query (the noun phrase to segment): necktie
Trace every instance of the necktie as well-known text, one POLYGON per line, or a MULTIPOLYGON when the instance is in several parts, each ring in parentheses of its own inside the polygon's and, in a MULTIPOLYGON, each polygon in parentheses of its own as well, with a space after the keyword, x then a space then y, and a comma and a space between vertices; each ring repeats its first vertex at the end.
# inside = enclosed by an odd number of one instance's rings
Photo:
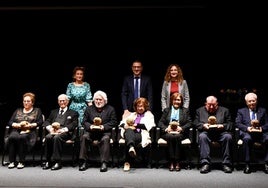
POLYGON ((255 118, 255 111, 252 111, 252 114, 251 119, 254 120, 255 118))
POLYGON ((139 82, 139 77, 135 77, 135 81, 134 92, 134 97, 135 99, 139 97, 139 84, 138 80, 139 82))
POLYGON ((60 115, 63 115, 64 110, 62 108, 60 111, 60 115))

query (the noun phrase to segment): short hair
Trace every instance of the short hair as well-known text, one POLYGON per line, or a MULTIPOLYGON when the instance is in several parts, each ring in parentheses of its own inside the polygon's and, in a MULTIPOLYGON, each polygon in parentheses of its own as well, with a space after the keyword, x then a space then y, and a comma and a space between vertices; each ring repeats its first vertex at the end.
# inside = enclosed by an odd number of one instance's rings
POLYGON ((67 95, 65 94, 61 94, 58 96, 58 100, 60 100, 60 98, 65 98, 66 101, 69 101, 69 99, 67 95))
POLYGON ((75 81, 75 78, 74 77, 77 71, 79 70, 83 72, 85 77, 85 67, 80 66, 76 66, 73 70, 73 81, 75 81))
POLYGON ((248 92, 245 96, 245 100, 248 101, 249 97, 253 97, 256 101, 257 99, 257 95, 255 93, 251 92, 249 94, 248 92))
POLYGON ((103 99, 106 105, 108 102, 107 94, 104 92, 100 90, 99 90, 95 92, 93 96, 93 99, 94 101, 97 96, 101 96, 103 99))
POLYGON ((137 109, 137 105, 141 103, 144 105, 145 109, 145 111, 149 110, 149 102, 146 98, 142 97, 135 99, 133 103, 133 107, 136 112, 137 109))
POLYGON ((179 96, 181 100, 181 106, 183 106, 183 97, 181 93, 177 92, 176 92, 172 94, 170 98, 171 99, 170 102, 171 106, 173 104, 173 100, 179 96))
POLYGON ((23 99, 27 96, 29 96, 30 97, 33 104, 35 103, 35 94, 31 92, 28 92, 23 95, 23 99))

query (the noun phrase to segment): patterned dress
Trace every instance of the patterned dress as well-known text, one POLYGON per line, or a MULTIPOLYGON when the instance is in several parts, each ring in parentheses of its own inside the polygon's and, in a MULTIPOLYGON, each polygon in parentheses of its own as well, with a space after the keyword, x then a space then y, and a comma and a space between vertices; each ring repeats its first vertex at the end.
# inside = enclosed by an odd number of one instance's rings
POLYGON ((83 85, 78 85, 80 86, 75 85, 73 82, 68 84, 66 94, 70 100, 70 104, 69 108, 78 112, 79 114, 79 125, 80 127, 83 119, 84 113, 84 112, 88 104, 87 103, 92 101, 92 95, 90 87, 90 84, 86 82, 83 83, 83 85))

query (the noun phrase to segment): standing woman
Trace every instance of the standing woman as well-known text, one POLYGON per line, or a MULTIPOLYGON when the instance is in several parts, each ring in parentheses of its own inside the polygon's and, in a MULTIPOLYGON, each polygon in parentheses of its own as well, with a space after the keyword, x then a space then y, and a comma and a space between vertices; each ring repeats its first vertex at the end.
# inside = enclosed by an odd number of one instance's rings
POLYGON ((23 94, 23 108, 17 108, 14 112, 8 123, 11 129, 11 132, 8 139, 9 157, 10 164, 8 166, 9 169, 14 168, 16 164, 16 156, 17 154, 19 159, 18 163, 17 168, 20 169, 24 168, 25 162, 26 153, 35 145, 36 137, 38 136, 34 130, 38 127, 42 125, 43 121, 42 113, 40 108, 34 107, 35 99, 35 94, 30 92, 23 94))
POLYGON ((183 107, 188 108, 189 108, 190 101, 190 97, 189 92, 188 85, 186 81, 183 77, 183 73, 179 65, 175 64, 171 64, 167 69, 162 87, 161 98, 161 103, 162 111, 166 108, 170 106, 170 97, 173 93, 178 92, 182 94, 184 103, 183 102, 183 107))
POLYGON ((79 114, 79 127, 81 127, 81 124, 86 107, 92 105, 92 95, 91 91, 90 84, 84 81, 85 68, 83 67, 76 66, 73 71, 73 82, 72 82, 68 84, 66 93, 70 101, 70 104, 69 109, 77 111, 79 114))
POLYGON ((171 103, 170 107, 165 108, 159 121, 158 125, 161 129, 162 134, 161 137, 162 137, 167 141, 169 156, 170 164, 169 169, 170 171, 177 170, 175 171, 180 171, 180 166, 179 161, 180 163, 181 145, 181 141, 187 137, 189 128, 192 126, 192 121, 190 116, 189 109, 183 107, 183 98, 181 94, 177 92, 172 94, 171 99, 171 103))

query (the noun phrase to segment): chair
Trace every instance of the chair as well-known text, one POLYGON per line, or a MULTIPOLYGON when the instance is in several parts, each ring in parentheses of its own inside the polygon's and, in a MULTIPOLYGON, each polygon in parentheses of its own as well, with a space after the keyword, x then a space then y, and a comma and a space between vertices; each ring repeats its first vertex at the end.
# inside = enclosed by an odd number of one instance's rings
MULTIPOLYGON (((8 165, 9 163, 9 162, 5 160, 6 155, 8 152, 8 141, 10 133, 11 130, 9 126, 6 126, 5 128, 4 139, 4 143, 2 155, 2 166, 8 165)), ((32 159, 33 163, 32 163, 34 167, 36 164, 36 159, 35 161, 36 152, 38 149, 40 145, 41 137, 41 130, 38 126, 34 131, 35 131, 37 136, 36 139, 35 145, 33 146, 29 152, 30 153, 32 153, 32 159)))
MULTIPOLYGON (((116 133, 116 129, 114 126, 111 131, 110 145, 111 159, 111 167, 114 167, 114 150, 116 143, 116 137, 117 137, 116 133)), ((93 160, 95 157, 95 159, 99 157, 99 151, 97 151, 98 149, 99 141, 97 140, 93 140, 91 144, 90 143, 89 153, 90 151, 90 156, 89 158, 93 160)), ((83 135, 84 129, 82 126, 80 129, 81 135, 83 135)))
MULTIPOLYGON (((182 155, 184 156, 182 156, 186 163, 185 168, 187 169, 191 169, 192 167, 191 163, 192 161, 191 152, 194 147, 193 148, 194 140, 194 130, 195 129, 191 128, 189 130, 189 137, 184 139, 181 143, 184 149, 182 155)), ((157 154, 156 163, 156 167, 159 168, 159 165, 160 157, 164 157, 164 158, 168 159, 167 146, 167 142, 165 139, 161 138, 161 129, 162 128, 158 127, 156 129, 156 156, 157 154), (165 156, 163 156, 161 155, 162 151, 163 148, 164 150, 165 156)))
MULTIPOLYGON (((70 139, 65 142, 64 145, 66 147, 71 147, 72 155, 72 159, 71 157, 72 162, 72 166, 75 167, 75 165, 78 160, 79 146, 79 133, 78 128, 77 126, 71 134, 72 135, 70 139)), ((47 132, 46 127, 43 127, 42 136, 42 143, 41 160, 42 164, 44 163, 43 158, 43 157, 45 153, 45 137, 48 133, 48 130, 47 132)), ((67 151, 67 148, 66 149, 67 151)))
MULTIPOLYGON (((222 154, 221 145, 220 143, 216 141, 212 141, 210 144, 210 156, 212 160, 211 161, 211 165, 216 165, 216 167, 219 163, 221 167, 222 161, 222 154)), ((200 133, 197 128, 196 131, 196 142, 198 149, 197 166, 200 166, 200 152, 199 139, 199 135, 200 133)), ((233 167, 234 163, 234 156, 235 150, 234 145, 233 143, 230 149, 231 160, 231 164, 233 167)), ((231 134, 234 139, 234 133, 232 130, 231 134)))
MULTIPOLYGON (((264 159, 265 153, 264 155, 265 148, 264 144, 256 141, 256 142, 253 143, 253 145, 251 153, 251 163, 256 165, 258 164, 262 164, 264 163, 264 159)), ((243 146, 243 141, 244 140, 240 139, 239 132, 239 128, 235 128, 235 147, 236 145, 235 151, 236 155, 235 153, 236 158, 235 159, 238 170, 241 164, 240 161, 244 161, 243 146)))
MULTIPOLYGON (((136 146, 135 149, 136 147, 137 156, 141 156, 141 159, 143 163, 147 163, 147 167, 150 168, 152 167, 152 151, 154 143, 155 137, 155 127, 153 127, 150 131, 151 142, 144 148, 142 148, 141 143, 136 146)), ((126 159, 125 158, 125 151, 126 147, 125 140, 126 139, 122 138, 120 133, 122 128, 120 126, 117 130, 117 150, 118 148, 117 155, 117 165, 119 168, 121 163, 122 165, 122 160, 126 159)))

